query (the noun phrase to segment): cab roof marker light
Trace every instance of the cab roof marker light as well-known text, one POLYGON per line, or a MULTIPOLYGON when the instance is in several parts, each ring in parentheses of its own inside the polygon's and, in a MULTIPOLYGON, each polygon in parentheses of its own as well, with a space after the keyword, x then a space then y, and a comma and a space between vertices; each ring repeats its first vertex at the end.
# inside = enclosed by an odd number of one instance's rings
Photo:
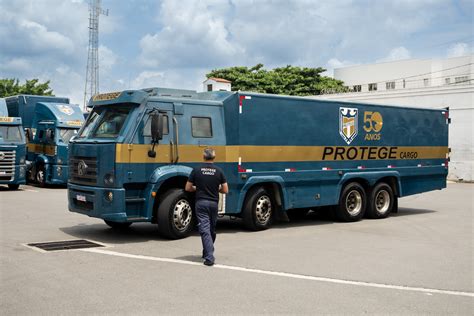
POLYGON ((325 171, 332 170, 332 168, 328 167, 323 167, 322 170, 325 171))
POLYGON ((392 165, 388 165, 387 168, 394 168, 396 166, 392 165))
POLYGON ((422 164, 418 164, 417 167, 422 167, 423 165, 422 164))
POLYGON ((365 166, 358 166, 357 169, 365 169, 365 166))
POLYGON ((294 172, 297 170, 294 168, 289 168, 285 169, 285 172, 294 172))

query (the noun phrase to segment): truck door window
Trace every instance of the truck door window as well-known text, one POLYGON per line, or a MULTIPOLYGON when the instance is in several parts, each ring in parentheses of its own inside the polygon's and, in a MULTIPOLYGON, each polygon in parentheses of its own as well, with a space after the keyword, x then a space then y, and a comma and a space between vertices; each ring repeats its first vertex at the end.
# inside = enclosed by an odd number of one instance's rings
POLYGON ((84 137, 89 134, 93 126, 95 126, 95 124, 99 117, 99 115, 98 113, 94 111, 89 115, 87 120, 81 133, 79 136, 79 138, 84 137))
MULTIPOLYGON (((151 137, 151 116, 149 116, 144 127, 143 132, 143 136, 146 137, 151 137)), ((164 135, 168 135, 169 133, 169 120, 167 115, 164 115, 163 118, 163 133, 164 135)))
POLYGON ((212 133, 212 125, 211 118, 209 117, 192 117, 191 119, 192 131, 192 136, 196 138, 210 138, 213 136, 212 133))

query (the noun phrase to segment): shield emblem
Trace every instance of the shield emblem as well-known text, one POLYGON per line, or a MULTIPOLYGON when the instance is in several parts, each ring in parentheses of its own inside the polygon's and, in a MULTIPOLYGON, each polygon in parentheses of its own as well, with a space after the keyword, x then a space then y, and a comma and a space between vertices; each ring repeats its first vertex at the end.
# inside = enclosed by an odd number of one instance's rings
POLYGON ((354 140, 358 133, 358 108, 353 108, 339 107, 339 132, 341 136, 348 145, 354 140))
POLYGON ((58 105, 59 110, 63 113, 67 115, 72 115, 74 113, 74 109, 70 106, 66 105, 58 105))

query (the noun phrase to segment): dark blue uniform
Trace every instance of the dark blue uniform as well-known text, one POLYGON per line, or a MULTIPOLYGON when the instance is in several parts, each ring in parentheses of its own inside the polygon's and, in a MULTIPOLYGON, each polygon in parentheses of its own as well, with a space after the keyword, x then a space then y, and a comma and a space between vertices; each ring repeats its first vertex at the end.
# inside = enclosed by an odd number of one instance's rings
POLYGON ((211 163, 205 163, 200 166, 194 168, 189 177, 188 181, 192 183, 196 188, 196 203, 195 207, 198 224, 199 234, 200 232, 203 248, 203 258, 207 261, 214 262, 214 244, 216 237, 215 229, 217 220, 219 195, 219 186, 227 182, 223 172, 220 168, 211 163))

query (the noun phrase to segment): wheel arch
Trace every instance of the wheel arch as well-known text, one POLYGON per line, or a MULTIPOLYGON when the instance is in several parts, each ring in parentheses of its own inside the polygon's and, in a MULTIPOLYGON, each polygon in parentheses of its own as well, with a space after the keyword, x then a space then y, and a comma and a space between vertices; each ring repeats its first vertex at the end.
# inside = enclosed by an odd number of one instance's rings
POLYGON ((377 171, 373 172, 352 172, 344 174, 338 184, 336 192, 338 201, 343 188, 350 182, 356 182, 363 186, 366 192, 375 185, 380 182, 385 181, 390 185, 394 192, 397 196, 401 196, 402 192, 401 188, 401 184, 399 172, 395 171, 385 171, 383 172, 377 171))
POLYGON ((263 187, 272 193, 276 203, 280 211, 286 210, 288 207, 288 197, 284 181, 280 176, 256 176, 248 179, 248 180, 240 191, 237 208, 240 214, 242 213, 245 200, 246 200, 248 193, 252 190, 257 187, 263 187))
POLYGON ((150 178, 151 187, 150 189, 150 193, 152 192, 157 193, 151 206, 151 218, 152 223, 156 223, 157 219, 156 213, 158 204, 166 191, 176 188, 180 189, 184 189, 186 183, 192 170, 192 168, 185 166, 167 166, 163 167, 160 167, 155 170, 150 178))

